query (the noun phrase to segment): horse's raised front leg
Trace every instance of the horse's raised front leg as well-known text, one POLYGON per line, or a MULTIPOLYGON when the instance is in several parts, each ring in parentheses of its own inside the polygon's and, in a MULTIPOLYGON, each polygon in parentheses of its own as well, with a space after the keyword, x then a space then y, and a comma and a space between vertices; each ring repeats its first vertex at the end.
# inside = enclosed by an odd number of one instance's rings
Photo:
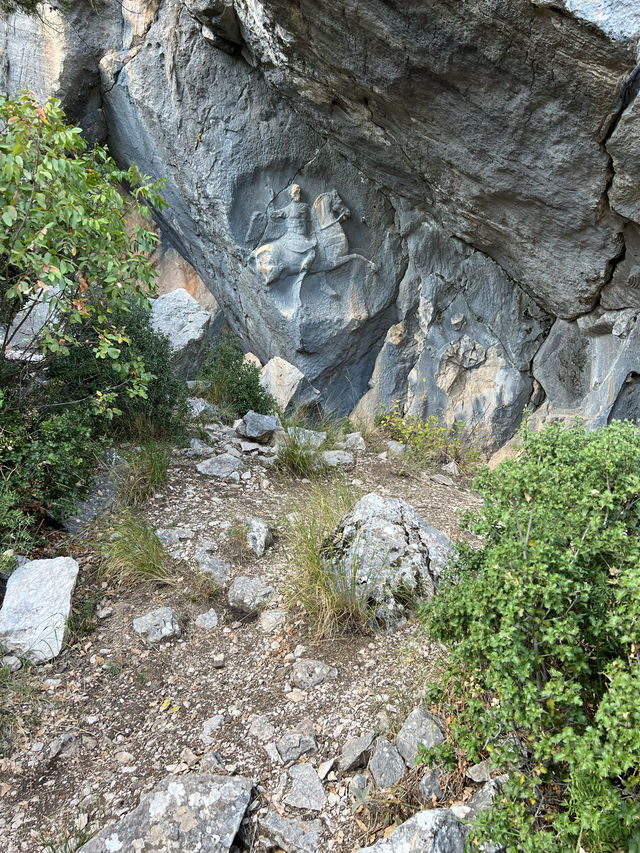
POLYGON ((337 258, 334 263, 334 268, 341 266, 350 261, 358 259, 363 261, 367 263, 373 272, 377 272, 378 268, 376 264, 365 257, 359 254, 354 253, 337 258))

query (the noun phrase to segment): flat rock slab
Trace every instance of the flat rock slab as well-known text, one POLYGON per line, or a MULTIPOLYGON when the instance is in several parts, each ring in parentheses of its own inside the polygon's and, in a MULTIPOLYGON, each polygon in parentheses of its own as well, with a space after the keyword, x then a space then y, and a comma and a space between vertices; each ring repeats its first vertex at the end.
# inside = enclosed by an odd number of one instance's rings
POLYGON ((228 595, 228 601, 231 608, 249 615, 254 615, 264 608, 276 594, 276 590, 264 583, 263 579, 246 576, 240 576, 232 582, 228 595))
POLYGON ((419 853, 464 853, 468 827, 458 821, 450 811, 438 809, 419 812, 396 829, 388 838, 378 841, 372 846, 361 849, 360 853, 419 853))
POLYGON ((276 743, 277 752, 284 763, 298 760, 302 755, 316 753, 318 748, 315 731, 313 725, 310 721, 306 720, 300 723, 295 729, 285 732, 282 736, 276 743))
POLYGON ((315 769, 309 764, 297 764, 289 769, 289 775, 293 782, 291 791, 284 801, 289 806, 305 810, 322 811, 326 802, 326 797, 323 786, 315 769))
POLYGON ((297 446, 310 450, 318 450, 325 441, 327 437, 327 433, 323 431, 314 431, 295 426, 290 426, 287 431, 290 438, 297 446))
POLYGON ((61 650, 67 619, 71 610, 71 595, 78 575, 79 564, 73 559, 66 556, 52 559, 29 561, 18 567, 8 579, 4 601, 0 614, 0 643, 6 650, 38 662, 46 661, 56 657, 61 650))
POLYGON ((133 627, 134 631, 145 639, 148 643, 157 643, 162 641, 180 637, 181 631, 176 613, 170 607, 162 607, 133 620, 133 627))
POLYGON ((409 768, 414 768, 420 744, 429 749, 443 742, 444 736, 430 715, 422 707, 417 707, 407 717, 397 737, 396 745, 399 752, 407 764, 409 768))
POLYGON ((214 407, 210 405, 207 401, 202 398, 196 397, 186 399, 192 418, 207 422, 215 420, 217 417, 217 413, 214 407))
POLYGON ((337 669, 334 667, 321 661, 306 659, 297 659, 293 665, 290 679, 292 684, 300 689, 305 690, 312 688, 327 680, 334 680, 337 676, 337 669))
POLYGON ((160 528, 155 531, 157 538, 159 539, 163 546, 168 547, 174 546, 184 540, 188 540, 194 538, 194 533, 191 528, 181 527, 176 527, 172 528, 160 528))
POLYGON ((249 802, 252 784, 249 780, 239 777, 228 777, 209 774, 191 774, 182 776, 168 776, 143 798, 139 806, 114 825, 109 826, 80 848, 81 853, 132 853, 139 850, 148 853, 185 853, 192 850, 201 853, 227 853, 237 833, 249 802))
POLYGON ((215 610, 213 608, 201 614, 195 619, 195 626, 203 630, 210 630, 218 626, 218 617, 215 610))
POLYGON ((281 817, 276 811, 269 811, 259 822, 262 834, 286 853, 314 853, 318 848, 322 826, 320 820, 306 821, 294 820, 281 817))
POLYGON ((199 571, 211 577, 214 582, 221 586, 225 584, 228 578, 232 568, 230 564, 211 552, 214 547, 214 543, 206 539, 195 552, 195 558, 199 571))
POLYGON ((204 475, 224 479, 232 478, 234 474, 239 474, 243 469, 243 464, 241 460, 227 453, 224 453, 217 456, 205 460, 196 466, 197 470, 204 475))
POLYGON ((385 737, 379 737, 376 742, 376 747, 369 764, 369 769, 378 788, 384 790, 397 784, 406 772, 406 766, 397 749, 385 737))
POLYGON ((198 302, 183 288, 178 289, 162 295, 152 301, 150 324, 155 331, 166 336, 174 354, 177 369, 189 379, 193 379, 201 363, 205 351, 212 319, 211 314, 200 306, 198 302))
POLYGON ((325 465, 329 467, 337 467, 341 465, 352 465, 354 462, 353 454, 349 452, 340 450, 331 450, 322 453, 322 460, 325 465))

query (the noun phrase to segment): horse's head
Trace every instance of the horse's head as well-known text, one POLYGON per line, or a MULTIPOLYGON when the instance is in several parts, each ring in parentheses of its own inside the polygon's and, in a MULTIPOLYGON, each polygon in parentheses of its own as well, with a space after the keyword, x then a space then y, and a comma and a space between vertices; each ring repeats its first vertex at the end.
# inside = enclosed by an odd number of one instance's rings
POLYGON ((314 206, 321 226, 326 226, 331 223, 343 219, 349 218, 350 214, 349 210, 340 197, 335 189, 319 195, 315 201, 314 206))
POLYGON ((332 190, 330 194, 331 200, 331 210, 334 216, 338 219, 344 219, 349 218, 351 214, 349 209, 340 197, 336 190, 332 190))

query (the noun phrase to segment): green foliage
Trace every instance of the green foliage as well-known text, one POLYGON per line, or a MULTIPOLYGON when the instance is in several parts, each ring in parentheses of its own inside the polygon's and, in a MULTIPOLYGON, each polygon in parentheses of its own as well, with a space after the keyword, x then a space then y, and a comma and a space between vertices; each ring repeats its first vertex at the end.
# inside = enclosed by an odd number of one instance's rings
POLYGON ((499 806, 481 819, 479 836, 504 843, 509 851, 591 851, 640 850, 640 492, 640 434, 635 424, 618 422, 595 432, 552 425, 537 433, 523 432, 523 452, 494 471, 483 470, 475 484, 485 500, 481 512, 467 518, 467 526, 484 540, 479 550, 461 545, 447 581, 426 609, 430 635, 451 645, 451 678, 466 698, 466 708, 452 725, 452 733, 470 761, 494 751, 501 763, 514 764, 503 735, 515 731, 527 747, 529 759, 522 772, 513 772, 499 806))
POLYGON ((206 384, 206 388, 201 395, 217 407, 223 417, 228 420, 233 420, 244 415, 251 410, 260 414, 270 414, 276 411, 275 401, 260 384, 258 366, 243 361, 244 356, 238 340, 230 334, 223 334, 209 350, 197 378, 206 384))
MULTIPOLYGON (((94 357, 108 362, 117 381, 126 385, 128 394, 144 396, 150 376, 141 358, 123 358, 122 346, 130 342, 127 333, 113 322, 114 312, 127 312, 132 300, 145 305, 154 274, 148 259, 158 237, 150 230, 139 225, 128 228, 126 218, 133 211, 148 219, 149 211, 142 200, 162 207, 159 186, 142 177, 135 167, 120 171, 102 147, 89 150, 79 128, 66 125, 59 101, 52 99, 41 108, 31 93, 24 93, 14 101, 0 95, 0 322, 5 326, 0 353, 0 373, 5 372, 1 363, 8 359, 24 361, 24 352, 40 353, 46 362, 79 346, 90 347, 94 357), (23 340, 19 339, 36 315, 47 315, 23 340), (119 186, 128 184, 132 196, 126 199, 119 186), (91 336, 85 336, 89 320, 91 336)), ((111 393, 97 391, 92 403, 100 410, 108 411, 112 402, 111 393)))
POLYGON ((297 502, 296 510, 288 516, 288 548, 290 567, 287 575, 285 594, 289 608, 302 608, 309 619, 312 631, 318 636, 325 637, 339 635, 349 631, 366 630, 370 612, 367 593, 356 581, 354 569, 342 566, 334 558, 331 535, 339 521, 351 510, 360 495, 342 478, 336 476, 333 480, 312 484, 297 502))
POLYGON ((107 577, 117 579, 122 585, 148 581, 171 585, 177 581, 174 565, 155 533, 154 529, 142 516, 136 515, 128 508, 124 508, 113 520, 105 532, 100 545, 100 551, 103 558, 102 569, 107 577))
MULTIPOLYGON (((127 340, 121 344, 121 357, 128 363, 141 362, 153 368, 153 374, 148 374, 144 396, 128 394, 128 383, 115 383, 111 360, 96 359, 91 347, 75 347, 52 362, 49 368, 49 382, 46 389, 46 398, 49 405, 96 399, 99 394, 110 393, 111 401, 107 416, 100 419, 97 428, 117 438, 177 437, 185 431, 188 418, 187 398, 188 390, 186 383, 174 373, 175 358, 167 338, 155 332, 150 325, 148 308, 130 300, 125 311, 120 308, 114 312, 112 318, 115 325, 123 330, 127 340)), ((91 320, 85 319, 79 328, 78 337, 91 338, 91 320)))
POLYGON ((403 415, 397 402, 390 412, 382 414, 375 420, 389 438, 407 445, 407 450, 404 460, 408 466, 431 467, 454 460, 461 468, 471 471, 478 467, 480 460, 480 454, 473 444, 471 435, 465 431, 463 425, 457 425, 452 428, 442 425, 434 415, 430 416, 424 420, 412 415, 403 415))

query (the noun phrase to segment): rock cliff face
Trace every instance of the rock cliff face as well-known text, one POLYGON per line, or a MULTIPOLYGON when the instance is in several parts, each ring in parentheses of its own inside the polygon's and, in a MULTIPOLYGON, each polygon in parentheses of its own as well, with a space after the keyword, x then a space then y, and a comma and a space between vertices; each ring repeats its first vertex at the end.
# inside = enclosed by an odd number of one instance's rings
POLYGON ((482 422, 494 443, 510 437, 526 405, 544 403, 545 411, 580 410, 595 423, 639 412, 640 353, 635 340, 640 301, 640 114, 636 101, 640 7, 635 0, 331 0, 132 0, 124 5, 75 6, 67 18, 48 12, 44 23, 14 15, 3 28, 5 88, 12 92, 23 85, 61 96, 70 116, 95 137, 107 139, 116 160, 137 162, 146 174, 167 177, 167 208, 159 223, 165 236, 211 288, 231 327, 264 360, 277 355, 297 365, 334 409, 368 415, 397 399, 410 412, 482 422))

